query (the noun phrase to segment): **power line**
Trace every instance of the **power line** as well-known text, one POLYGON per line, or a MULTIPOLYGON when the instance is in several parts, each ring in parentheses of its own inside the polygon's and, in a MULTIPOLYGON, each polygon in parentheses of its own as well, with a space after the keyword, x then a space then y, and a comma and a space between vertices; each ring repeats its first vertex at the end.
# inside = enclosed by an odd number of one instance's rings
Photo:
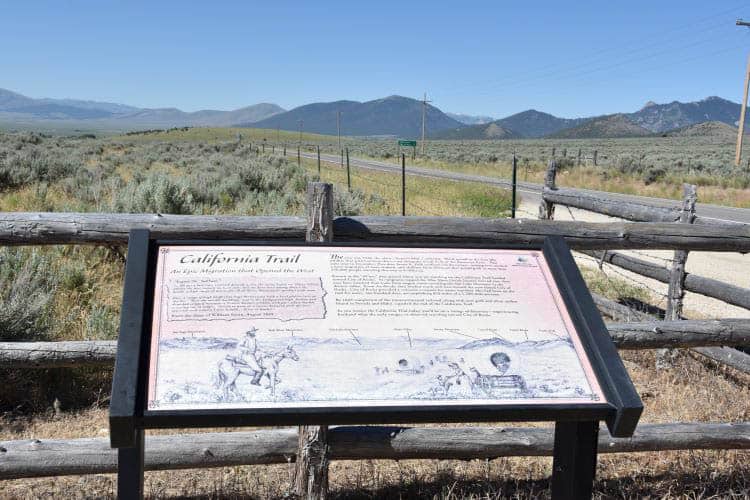
POLYGON ((662 55, 668 54, 703 45, 716 41, 713 39, 703 39, 701 40, 695 40, 679 46, 622 59, 610 64, 601 65, 581 71, 576 67, 570 69, 562 72, 552 72, 533 78, 523 79, 480 92, 475 92, 474 95, 496 95, 498 91, 522 87, 526 88, 531 85, 546 84, 551 80, 558 82, 564 80, 576 79, 582 76, 612 70, 634 63, 639 63, 645 60, 652 59, 662 55))
MULTIPOLYGON (((620 81, 635 77, 642 81, 642 74, 654 71, 660 71, 664 69, 685 63, 712 57, 727 52, 733 51, 745 46, 744 44, 726 47, 706 53, 680 59, 674 60, 668 63, 659 64, 654 66, 638 69, 638 75, 610 76, 595 80, 600 83, 604 83, 612 81, 620 81)), ((584 72, 566 77, 561 78, 556 81, 565 80, 570 83, 583 82, 587 82, 591 80, 585 76, 602 71, 601 67, 600 69, 584 72)), ((552 95, 558 97, 562 94, 559 86, 554 89, 533 93, 537 97, 552 95)), ((496 102, 505 96, 497 96, 493 99, 492 97, 485 99, 484 103, 489 103, 496 102)), ((580 88, 576 90, 580 93, 580 88)))
POLYGON ((426 91, 422 101, 422 129, 421 138, 422 142, 421 146, 421 154, 424 155, 425 153, 425 130, 426 112, 426 108, 428 103, 433 102, 427 100, 426 91))
POLYGON ((677 36, 666 36, 688 30, 692 39, 698 34, 712 31, 725 26, 726 19, 722 19, 704 26, 700 29, 696 29, 698 25, 719 17, 729 14, 745 7, 744 3, 736 6, 667 31, 660 32, 656 37, 641 37, 634 41, 636 45, 628 50, 622 51, 622 45, 607 48, 596 51, 584 57, 583 61, 579 58, 568 63, 560 63, 550 71, 551 66, 547 65, 521 73, 515 73, 513 78, 503 78, 499 80, 488 80, 450 87, 445 92, 437 92, 439 96, 462 94, 451 90, 468 89, 473 87, 489 85, 493 86, 498 84, 502 87, 518 82, 519 75, 523 81, 535 80, 552 76, 559 73, 587 67, 602 60, 611 60, 611 55, 604 56, 613 52, 618 53, 614 56, 625 56, 643 51, 655 46, 661 46, 675 40, 684 40, 685 35, 681 34, 677 36), (650 38, 651 41, 641 42, 650 38), (574 66, 569 65, 574 62, 574 66))

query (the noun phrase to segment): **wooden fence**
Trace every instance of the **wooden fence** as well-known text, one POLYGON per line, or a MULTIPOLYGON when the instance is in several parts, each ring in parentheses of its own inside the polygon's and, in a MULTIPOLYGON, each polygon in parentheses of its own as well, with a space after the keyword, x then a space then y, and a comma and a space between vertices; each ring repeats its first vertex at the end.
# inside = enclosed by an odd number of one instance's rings
MULTIPOLYGON (((562 235, 573 249, 584 251, 623 249, 664 249, 750 252, 750 227, 743 225, 713 225, 677 223, 678 217, 645 223, 646 215, 632 216, 638 222, 592 223, 539 220, 499 220, 434 217, 337 217, 328 230, 315 224, 327 208, 309 200, 308 217, 256 217, 45 213, 0 213, 0 245, 90 244, 99 245, 126 244, 130 228, 147 228, 160 238, 188 239, 227 238, 265 240, 295 240, 331 238, 335 234, 337 242, 358 240, 499 243, 540 243, 547 235, 562 235)), ((369 427, 344 426, 327 429, 328 459, 463 459, 551 455, 553 442, 552 428, 459 427, 455 428, 369 427)), ((147 470, 157 470, 291 462, 297 459, 301 442, 297 428, 243 432, 147 436, 145 458, 147 470)), ((603 297, 594 296, 598 307, 618 322, 608 325, 614 342, 623 349, 736 345, 750 345, 750 321, 742 319, 691 321, 657 321, 603 297)), ((117 455, 104 437, 66 440, 28 440, 0 442, 0 479, 114 472, 117 455)), ((612 439, 604 428, 600 433, 599 452, 609 453, 696 449, 750 449, 750 423, 692 423, 641 424, 632 438, 612 439)), ((0 362, 3 366, 23 369, 92 366, 110 367, 117 349, 114 342, 92 341, 88 342, 0 342, 0 362)), ((709 291, 722 289, 710 279, 686 276, 686 289, 709 291)), ((552 175, 550 184, 543 194, 546 213, 552 215, 555 203, 562 203, 552 175)), ((709 293, 731 295, 736 305, 747 305, 749 291, 724 289, 709 293)), ((648 210, 632 207, 632 214, 646 214, 648 210)), ((606 206, 614 214, 615 204, 606 206)))
MULTIPOLYGON (((605 193, 568 188, 557 188, 556 183, 557 163, 553 160, 548 164, 539 212, 541 219, 553 219, 555 205, 572 207, 626 220, 650 223, 677 223, 700 233, 700 227, 711 227, 732 232, 736 229, 750 226, 742 223, 704 218, 696 213, 695 205, 697 197, 696 186, 685 185, 682 206, 671 208, 658 207, 614 199, 605 193)), ((607 263, 637 274, 668 284, 665 320, 682 320, 683 299, 686 291, 697 293, 739 307, 750 309, 750 289, 737 286, 686 272, 685 266, 688 256, 687 247, 675 248, 675 254, 670 268, 617 252, 580 249, 580 252, 597 260, 600 265, 607 263)), ((714 360, 746 373, 750 373, 750 355, 722 347, 701 347, 694 350, 714 360)))

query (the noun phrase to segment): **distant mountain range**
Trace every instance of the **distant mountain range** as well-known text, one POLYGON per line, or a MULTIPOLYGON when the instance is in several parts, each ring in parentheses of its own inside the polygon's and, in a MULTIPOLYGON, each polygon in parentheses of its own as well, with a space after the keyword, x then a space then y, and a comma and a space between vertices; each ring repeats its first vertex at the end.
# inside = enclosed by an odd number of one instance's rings
MULTIPOLYGON (((300 127, 306 132, 335 135, 337 131, 337 113, 341 113, 341 134, 351 136, 390 136, 411 139, 421 136, 422 101, 396 95, 365 102, 345 100, 303 105, 287 111, 275 104, 261 103, 230 111, 208 110, 185 112, 175 108, 140 108, 114 103, 67 99, 32 98, 0 88, 0 126, 7 128, 18 127, 40 127, 127 130, 192 126, 223 127, 234 126, 298 131, 300 127)), ((496 120, 490 117, 448 113, 428 104, 426 110, 426 133, 432 139, 467 140, 541 138, 582 138, 637 137, 650 135, 707 134, 729 138, 732 132, 715 124, 722 124, 731 129, 737 125, 741 105, 713 95, 700 101, 684 103, 677 101, 664 104, 649 102, 639 111, 602 116, 575 118, 563 118, 532 109, 496 120), (713 126, 693 129, 688 127, 715 121, 713 126)))
POLYGON ((193 112, 185 112, 175 108, 147 109, 112 103, 66 99, 35 99, 0 88, 0 123, 13 124, 64 124, 92 128, 119 129, 156 128, 191 126, 213 126, 218 127, 229 126, 241 123, 253 123, 286 110, 275 104, 262 103, 230 111, 204 110, 193 112))
POLYGON ((590 119, 570 128, 566 128, 549 135, 550 138, 576 139, 601 138, 612 138, 643 137, 652 135, 651 131, 634 123, 624 114, 615 114, 590 119))
MULTIPOLYGON (((650 102, 636 112, 574 119, 562 118, 534 110, 529 110, 485 124, 467 126, 435 133, 432 137, 438 139, 453 139, 476 140, 492 138, 493 130, 502 129, 503 138, 587 138, 634 137, 665 133, 672 130, 711 121, 719 122, 734 127, 738 123, 741 105, 716 96, 712 96, 699 101, 684 103, 676 101, 666 104, 658 104, 650 102)), ((750 121, 749 116, 745 125, 750 121)))
MULTIPOLYGON (((417 138, 421 133, 422 101, 396 95, 365 102, 349 101, 339 101, 304 105, 251 124, 240 124, 256 128, 279 128, 285 130, 298 130, 301 124, 303 131, 333 135, 337 134, 337 113, 341 111, 341 135, 366 136, 396 136, 404 138, 417 138)), ((463 126, 463 124, 447 115, 434 106, 427 105, 426 114, 426 128, 432 133, 463 126)))

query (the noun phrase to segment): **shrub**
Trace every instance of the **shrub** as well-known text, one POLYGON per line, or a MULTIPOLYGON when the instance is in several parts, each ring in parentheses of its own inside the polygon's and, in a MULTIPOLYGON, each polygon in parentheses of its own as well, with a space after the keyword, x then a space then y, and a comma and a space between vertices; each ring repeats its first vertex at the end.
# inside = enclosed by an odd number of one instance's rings
POLYGON ((646 185, 648 185, 661 180, 666 176, 666 170, 662 168, 650 168, 644 173, 643 180, 646 185))
POLYGON ((52 307, 56 282, 51 260, 38 253, 15 249, 2 248, 0 252, 0 340, 31 340, 43 338, 50 328, 52 307))
POLYGON ((86 324, 86 339, 100 339, 109 340, 117 338, 119 329, 118 320, 118 315, 107 306, 94 305, 89 312, 86 324))
POLYGON ((175 180, 159 174, 150 174, 140 183, 131 183, 123 190, 117 193, 113 202, 113 209, 119 212, 142 213, 190 214, 193 209, 193 196, 189 185, 182 180, 175 180))
POLYGON ((363 191, 359 189, 353 189, 351 192, 343 189, 334 189, 334 213, 338 216, 352 216, 359 215, 362 213, 365 203, 365 195, 363 191))

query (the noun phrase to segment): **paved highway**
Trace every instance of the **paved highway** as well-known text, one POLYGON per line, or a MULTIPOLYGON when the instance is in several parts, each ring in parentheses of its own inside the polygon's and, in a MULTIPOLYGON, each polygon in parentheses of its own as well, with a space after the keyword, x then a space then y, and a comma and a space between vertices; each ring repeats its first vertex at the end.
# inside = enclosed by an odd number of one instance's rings
MULTIPOLYGON (((510 179, 505 179, 411 166, 407 165, 406 170, 408 175, 479 183, 510 188, 511 184, 510 179)), ((738 208, 698 203, 695 211, 703 218, 734 222, 750 223, 750 209, 738 208)), ((680 201, 667 199, 607 192, 603 193, 591 190, 583 190, 593 194, 605 194, 609 198, 661 207, 676 207, 680 205, 680 201)), ((374 160, 350 158, 350 166, 366 169, 391 173, 401 173, 401 165, 374 160)), ((540 183, 518 182, 518 191, 524 198, 538 202, 542 187, 540 183)), ((340 164, 340 155, 321 154, 321 161, 328 163, 340 164)), ((316 160, 316 153, 301 152, 301 157, 316 160)))

